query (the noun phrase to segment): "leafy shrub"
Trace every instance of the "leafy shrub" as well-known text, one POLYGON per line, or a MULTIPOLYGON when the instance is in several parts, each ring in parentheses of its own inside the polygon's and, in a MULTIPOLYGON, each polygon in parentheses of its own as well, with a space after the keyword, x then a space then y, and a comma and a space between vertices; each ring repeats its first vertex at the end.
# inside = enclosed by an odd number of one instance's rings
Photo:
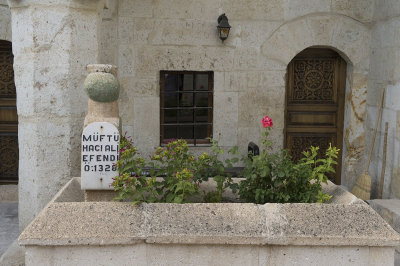
MULTIPOLYGON (((166 147, 158 147, 151 158, 150 163, 146 164, 144 160, 137 151, 133 144, 126 136, 121 138, 120 151, 120 158, 116 164, 120 174, 114 178, 112 185, 119 195, 116 199, 119 200, 131 199, 134 203, 149 202, 184 203, 192 196, 198 193, 198 187, 201 182, 206 181, 212 176, 217 184, 217 189, 204 196, 207 202, 221 202, 223 191, 234 183, 229 175, 224 175, 225 171, 224 164, 218 159, 218 155, 224 152, 219 148, 217 142, 214 141, 212 147, 213 152, 211 155, 204 153, 197 158, 189 152, 187 142, 183 140, 175 140, 168 143, 166 147), (164 177, 158 179, 155 177, 164 177)), ((231 161, 227 159, 226 163, 231 166, 231 161)))
POLYGON ((334 147, 330 147, 326 152, 326 158, 317 159, 319 147, 311 147, 309 151, 303 152, 304 157, 296 163, 292 161, 287 150, 283 149, 276 153, 270 154, 268 151, 272 143, 267 139, 272 126, 272 120, 266 116, 262 122, 266 131, 263 132, 263 142, 264 148, 259 155, 244 159, 245 167, 242 175, 246 179, 240 182, 239 191, 240 198, 245 201, 259 204, 263 204, 269 202, 283 203, 292 202, 301 202, 305 203, 318 202, 324 202, 329 200, 331 196, 322 193, 321 183, 327 183, 327 173, 334 172, 333 166, 336 162, 338 150, 334 147))
MULTIPOLYGON (((235 157, 221 161, 218 157, 224 153, 216 141, 212 141, 211 154, 203 153, 197 158, 190 152, 186 140, 175 140, 168 143, 166 147, 157 148, 147 164, 127 137, 122 137, 120 147, 120 158, 117 164, 119 174, 112 183, 114 190, 119 192, 118 200, 130 199, 135 203, 148 202, 186 203, 193 196, 199 193, 198 188, 200 183, 208 181, 211 176, 216 183, 216 189, 204 195, 204 202, 223 202, 223 192, 229 187, 234 194, 238 191, 241 201, 262 204, 269 202, 283 203, 290 202, 302 202, 307 203, 328 201, 330 196, 322 192, 322 183, 327 183, 327 174, 334 171, 338 150, 334 147, 329 147, 325 154, 325 158, 317 158, 319 147, 312 147, 307 151, 303 152, 304 157, 296 163, 293 162, 287 150, 283 149, 275 153, 269 153, 272 143, 268 138, 269 133, 273 124, 272 120, 267 116, 261 120, 264 128, 262 144, 265 148, 256 156, 242 158, 245 167, 241 175, 244 179, 238 184, 233 181, 231 175, 226 173, 225 169, 233 166, 239 159, 235 157)), ((228 152, 235 156, 239 148, 235 147, 228 152)))

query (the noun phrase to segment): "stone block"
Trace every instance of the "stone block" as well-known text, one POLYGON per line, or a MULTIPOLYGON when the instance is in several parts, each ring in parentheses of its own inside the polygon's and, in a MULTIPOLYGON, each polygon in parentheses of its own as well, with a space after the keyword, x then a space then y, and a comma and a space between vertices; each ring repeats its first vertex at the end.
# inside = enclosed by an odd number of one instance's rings
POLYGON ((319 45, 327 45, 331 43, 332 43, 332 39, 334 31, 335 30, 339 20, 340 20, 340 17, 336 16, 329 16, 329 17, 322 15, 313 15, 306 18, 308 27, 311 34, 311 38, 314 40, 318 40, 319 45))
POLYGON ((331 1, 329 0, 311 0, 295 1, 285 0, 283 4, 284 8, 284 19, 286 20, 290 20, 299 17, 314 13, 321 12, 326 12, 324 13, 330 12, 331 8, 331 1))
MULTIPOLYGON (((311 265, 315 266, 320 265, 344 265, 348 264, 359 265, 376 265, 374 264, 369 264, 371 258, 369 258, 370 252, 368 249, 355 247, 343 247, 333 250, 328 247, 321 247, 317 249, 311 255, 311 247, 291 247, 289 250, 281 247, 271 247, 271 254, 265 258, 267 262, 266 265, 277 265, 281 264, 281 261, 284 261, 283 265, 297 265, 306 266, 311 265)), ((383 260, 385 263, 389 261, 379 253, 379 258, 383 260)), ((380 266, 385 264, 376 264, 380 266)))
POLYGON ((267 1, 259 0, 249 1, 244 5, 242 0, 221 0, 220 6, 222 11, 219 13, 226 13, 231 21, 238 20, 254 20, 277 21, 283 21, 284 17, 284 8, 281 0, 271 0, 267 1))
POLYGON ((239 107, 238 104, 238 92, 214 92, 213 127, 213 138, 217 140, 220 146, 233 146, 237 145, 238 112, 239 107))
POLYGON ((396 127, 396 138, 399 142, 400 140, 400 111, 397 111, 396 127))
POLYGON ((282 67, 282 66, 276 64, 276 62, 272 61, 268 54, 261 54, 258 48, 242 48, 238 49, 235 49, 234 54, 235 55, 234 60, 234 69, 237 71, 252 71, 256 70, 260 71, 271 70, 282 70, 286 69, 286 66, 282 67))
POLYGON ((390 85, 386 88, 385 95, 385 100, 384 104, 385 108, 388 108, 396 111, 400 110, 400 105, 399 107, 400 99, 400 83, 399 83, 395 85, 390 85))
MULTIPOLYGON (((284 89, 286 82, 286 71, 267 71, 269 70, 260 72, 262 71, 257 72, 253 71, 251 72, 247 72, 247 84, 248 88, 257 88, 264 89, 270 93, 270 88, 277 88, 275 87, 283 88, 283 90, 279 90, 279 92, 280 96, 284 96, 285 89, 284 89)), ((281 104, 281 102, 280 101, 277 105, 281 104)))
POLYGON ((160 101, 159 97, 135 97, 133 101, 134 119, 133 126, 134 134, 133 139, 136 146, 141 153, 144 158, 148 158, 148 156, 154 152, 154 149, 160 145, 160 125, 159 116, 154 116, 154 114, 159 114, 160 110, 160 101))
POLYGON ((331 12, 333 12, 345 15, 354 18, 354 19, 365 23, 372 22, 374 13, 374 8, 375 0, 357 0, 353 1, 341 0, 333 0, 331 4, 331 12))
MULTIPOLYGON (((383 108, 381 112, 380 120, 378 126, 377 132, 381 134, 383 134, 385 130, 385 123, 387 122, 389 123, 389 127, 391 130, 390 135, 394 136, 394 128, 396 124, 397 119, 397 115, 396 111, 390 110, 392 109, 383 108)), ((378 114, 378 108, 369 106, 367 108, 368 115, 367 116, 367 120, 365 125, 367 129, 373 130, 375 126, 376 120, 376 118, 378 114)))
POLYGON ((398 232, 400 232, 400 201, 397 199, 376 199, 368 202, 371 208, 373 208, 391 227, 398 232))
POLYGON ((233 265, 258 265, 259 261, 259 249, 249 246, 242 246, 228 245, 224 247, 220 246, 199 246, 195 249, 190 245, 153 245, 146 250, 153 252, 156 254, 160 254, 160 257, 150 256, 147 257, 149 265, 156 265, 162 262, 166 265, 215 265, 216 261, 215 258, 220 257, 224 257, 224 260, 219 260, 217 264, 222 266, 224 265, 228 266, 233 265))
POLYGON ((228 69, 232 69, 234 54, 232 49, 227 49, 224 47, 206 47, 184 46, 141 46, 135 49, 135 59, 134 57, 136 75, 141 75, 142 72, 147 73, 156 70, 188 70, 207 71, 211 70, 218 71, 224 71, 228 69))
POLYGON ((377 107, 379 106, 379 102, 382 94, 382 91, 388 86, 387 83, 387 82, 380 80, 370 79, 368 80, 367 93, 367 106, 373 106, 377 107))
POLYGON ((106 0, 104 3, 104 5, 101 16, 102 20, 115 19, 118 15, 118 9, 119 1, 117 0, 106 0))
MULTIPOLYGON (((79 27, 79 25, 74 23, 71 12, 68 12, 67 8, 52 7, 48 9, 34 8, 30 14, 31 23, 32 31, 33 45, 30 47, 36 51, 52 49, 59 49, 66 48, 66 45, 70 43, 71 39, 71 33, 74 29, 74 27, 79 27), (41 23, 38 21, 47 21, 47 23, 41 23), (49 9, 51 10, 49 13, 49 9)), ((82 36, 83 40, 85 38, 83 34, 82 36)))
POLYGON ((116 42, 120 39, 119 43, 122 44, 128 44, 131 42, 124 42, 124 37, 126 37, 127 32, 124 32, 120 33, 118 26, 122 24, 127 22, 123 21, 118 24, 117 21, 113 20, 103 20, 100 27, 99 46, 103 49, 117 49, 116 42))
POLYGON ((224 84, 223 88, 217 87, 215 87, 215 91, 219 91, 220 88, 223 91, 228 91, 237 92, 242 91, 247 89, 247 72, 233 71, 231 72, 225 72, 224 77, 224 84))
POLYGON ((119 7, 118 12, 119 16, 133 17, 142 18, 148 18, 153 16, 153 1, 129 0, 122 0, 120 1, 119 2, 119 7))
POLYGON ((17 202, 18 200, 18 185, 12 184, 10 185, 4 185, 0 186, 0 202, 17 202))
POLYGON ((226 72, 220 71, 216 71, 212 74, 214 74, 214 79, 213 84, 214 84, 213 88, 214 92, 219 92, 228 91, 230 90, 225 90, 225 76, 226 72))
MULTIPOLYGON (((393 169, 393 173, 391 179, 391 195, 395 197, 396 198, 400 198, 400 169, 398 166, 393 169)), ((398 163, 398 160, 397 161, 398 163)))
POLYGON ((392 75, 391 81, 393 84, 400 83, 400 54, 399 47, 400 49, 400 44, 399 44, 392 55, 393 57, 394 63, 392 75))
MULTIPOLYGON (((185 20, 173 19, 157 19, 153 21, 153 29, 151 37, 151 43, 154 45, 193 45, 216 46, 221 46, 221 41, 218 37, 216 26, 216 21, 204 20, 185 20)), ((230 39, 232 36, 232 31, 230 34, 230 39)))
POLYGON ((160 93, 158 83, 157 84, 158 77, 150 78, 140 78, 140 76, 135 77, 137 78, 123 78, 124 85, 128 95, 131 97, 135 97, 137 96, 141 97, 150 96, 159 96, 160 93))
POLYGON ((374 24, 371 31, 371 47, 377 49, 392 47, 393 47, 399 44, 397 41, 398 36, 396 30, 400 25, 399 26, 399 21, 395 20, 392 20, 388 21, 379 21, 374 24))
MULTIPOLYGON (((118 44, 121 45, 127 45, 131 44, 134 40, 135 33, 135 27, 134 18, 131 17, 119 16, 118 21, 118 38, 115 40, 118 40, 118 44)), ((108 41, 111 43, 113 43, 112 39, 108 41)))
MULTIPOLYGON (((277 99, 273 97, 270 98, 271 95, 269 90, 263 89, 252 89, 250 88, 245 91, 239 92, 239 101, 238 103, 240 107, 239 112, 239 118, 238 127, 250 127, 258 125, 263 117, 267 115, 273 119, 275 125, 279 125, 279 127, 283 127, 284 123, 284 105, 281 105, 282 101, 276 101, 277 99)), ((279 95, 282 97, 284 96, 281 94, 279 95)))
POLYGON ((7 5, 7 4, 3 5, 0 5, 0 25, 2 25, 0 29, 0 40, 4 40, 11 41, 11 14, 10 10, 7 5))
POLYGON ((387 20, 394 17, 398 16, 400 13, 400 6, 398 5, 398 1, 394 0, 381 0, 377 2, 375 2, 374 11, 374 15, 373 19, 376 20, 387 20))
POLYGON ((136 265, 146 265, 146 250, 144 244, 137 244, 134 249, 121 245, 112 246, 80 247, 70 247, 63 249, 54 249, 46 247, 37 247, 27 250, 25 260, 25 265, 50 265, 54 264, 63 265, 73 265, 96 264, 100 262, 105 265, 127 265, 127 262, 135 262, 136 265))
POLYGON ((112 201, 118 196, 118 192, 114 191, 98 190, 86 190, 85 193, 85 202, 108 202, 112 201))
MULTIPOLYGON (((211 21, 217 24, 217 19, 221 12, 215 2, 211 0, 200 1, 192 0, 174 0, 166 1, 164 0, 154 1, 153 14, 154 18, 159 18, 168 19, 172 18, 179 19, 190 19, 211 21)), ((227 18, 230 18, 229 14, 227 18)))
POLYGON ((370 49, 369 44, 371 39, 370 34, 369 28, 363 24, 355 21, 351 19, 341 19, 336 26, 333 34, 332 41, 332 45, 336 47, 347 55, 350 59, 353 65, 358 66, 359 71, 362 69, 368 71, 369 67, 370 49))
POLYGON ((99 52, 99 63, 102 64, 108 64, 117 65, 118 63, 118 50, 116 49, 101 49, 101 52, 99 52))
POLYGON ((21 1, 9 0, 8 3, 11 8, 24 7, 32 6, 33 7, 47 8, 56 6, 61 7, 66 7, 76 9, 80 9, 95 10, 99 8, 99 9, 104 7, 104 3, 101 2, 103 1, 94 0, 96 1, 87 1, 65 0, 23 0, 21 1))
POLYGON ((273 35, 269 37, 265 43, 261 47, 262 54, 266 56, 269 59, 277 62, 283 66, 282 69, 286 68, 288 63, 290 62, 295 55, 301 51, 293 41, 291 37, 291 33, 287 31, 285 26, 284 26, 275 31, 273 35))
MULTIPOLYGON (((261 46, 274 31, 280 26, 281 26, 281 22, 263 21, 257 21, 254 20, 250 21, 241 21, 239 23, 231 25, 236 27, 231 30, 237 30, 236 33, 240 39, 240 45, 236 45, 239 47, 246 48, 254 48, 259 50, 261 46)), ((229 37, 231 39, 231 33, 229 37)))
POLYGON ((134 49, 130 46, 132 45, 120 45, 119 47, 118 60, 119 65, 118 63, 119 68, 118 75, 121 78, 134 76, 134 70, 136 66, 135 62, 135 56, 134 49))
POLYGON ((394 55, 397 48, 384 48, 376 49, 372 48, 371 51, 371 55, 370 59, 371 63, 370 68, 370 78, 373 79, 383 81, 391 81, 393 73, 393 69, 396 64, 394 55))
MULTIPOLYGON (((122 126, 133 126, 134 116, 134 110, 133 97, 131 94, 131 84, 126 85, 127 80, 133 80, 133 78, 119 78, 121 86, 120 96, 118 101, 119 105, 119 110, 121 122, 122 126)), ((133 131, 131 131, 129 136, 133 136, 133 131)))
POLYGON ((19 172, 19 213, 24 213, 20 217, 20 228, 23 229, 39 212, 45 205, 55 194, 61 186, 67 182, 72 174, 77 174, 75 169, 70 165, 74 165, 79 168, 79 141, 82 128, 82 120, 79 127, 77 127, 66 119, 59 119, 47 120, 34 123, 20 119, 19 123, 19 139, 20 147, 24 147, 24 149, 20 149, 19 158, 24 163, 20 165, 19 172), (69 149, 59 147, 70 147, 69 149))
MULTIPOLYGON (((133 28, 129 29, 130 28, 126 29, 129 30, 134 33, 133 34, 133 43, 136 44, 146 44, 150 42, 153 35, 154 27, 154 19, 148 18, 133 18, 133 28)), ((121 26, 119 27, 123 27, 125 26, 121 26)))

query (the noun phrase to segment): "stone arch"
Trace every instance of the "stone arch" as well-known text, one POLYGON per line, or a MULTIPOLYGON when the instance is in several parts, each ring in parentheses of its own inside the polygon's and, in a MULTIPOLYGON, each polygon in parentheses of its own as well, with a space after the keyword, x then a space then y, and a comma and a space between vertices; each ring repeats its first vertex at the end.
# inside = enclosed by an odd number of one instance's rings
POLYGON ((282 62, 285 66, 299 53, 306 48, 314 46, 320 46, 330 48, 335 50, 349 63, 355 66, 358 71, 367 71, 369 67, 369 47, 370 33, 368 27, 357 21, 346 16, 329 14, 323 15, 311 15, 292 20, 282 25, 270 35, 261 48, 263 54, 268 58, 282 62))
POLYGON ((11 13, 10 8, 6 5, 0 3, 0 40, 12 41, 11 36, 11 13))
POLYGON ((346 92, 344 122, 344 132, 342 166, 342 184, 347 187, 351 188, 356 181, 356 178, 362 173, 365 160, 364 151, 364 138, 365 134, 363 122, 366 116, 366 92, 368 79, 370 31, 368 27, 358 21, 346 16, 335 14, 316 14, 294 19, 282 25, 270 35, 261 47, 261 51, 266 58, 280 62, 283 71, 295 56, 305 49, 311 47, 320 47, 332 49, 339 53, 347 63, 346 92))

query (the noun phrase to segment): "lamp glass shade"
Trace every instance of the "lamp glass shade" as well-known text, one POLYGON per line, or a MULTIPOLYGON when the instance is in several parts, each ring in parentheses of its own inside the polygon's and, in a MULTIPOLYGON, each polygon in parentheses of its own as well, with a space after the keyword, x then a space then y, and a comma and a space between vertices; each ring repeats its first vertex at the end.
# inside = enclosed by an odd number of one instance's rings
POLYGON ((229 35, 229 32, 231 27, 228 22, 228 19, 225 14, 223 14, 219 16, 218 21, 218 26, 217 26, 219 38, 223 41, 227 39, 229 35))

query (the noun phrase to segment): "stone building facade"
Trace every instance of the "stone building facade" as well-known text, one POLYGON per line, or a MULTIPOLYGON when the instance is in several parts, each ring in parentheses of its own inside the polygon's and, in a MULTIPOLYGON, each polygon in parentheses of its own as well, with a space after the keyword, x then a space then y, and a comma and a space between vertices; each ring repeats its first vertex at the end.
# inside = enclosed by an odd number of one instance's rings
MULTIPOLYGON (((213 104, 212 135, 225 150, 238 145, 241 153, 245 155, 249 141, 260 143, 262 128, 259 120, 265 115, 271 116, 275 124, 271 134, 275 150, 284 146, 286 95, 289 63, 306 48, 328 49, 338 54, 346 63, 343 115, 343 139, 338 140, 342 146, 341 184, 351 189, 364 169, 370 148, 381 92, 386 91, 384 106, 369 172, 372 178, 372 198, 377 197, 382 161, 384 123, 389 122, 388 148, 383 198, 400 198, 399 144, 400 136, 400 3, 396 0, 216 0, 32 0, 0 0, 0 40, 12 41, 18 113, 20 228, 24 228, 67 180, 80 174, 80 138, 84 118, 87 111, 87 98, 83 90, 83 82, 86 76, 85 66, 90 63, 106 63, 118 66, 118 76, 121 84, 120 115, 124 131, 133 136, 134 141, 143 154, 148 155, 160 144, 160 71, 207 71, 213 74, 213 104), (216 32, 217 19, 222 13, 226 14, 232 27, 228 39, 222 43, 216 32)), ((193 152, 202 152, 209 147, 192 147, 193 152)))

